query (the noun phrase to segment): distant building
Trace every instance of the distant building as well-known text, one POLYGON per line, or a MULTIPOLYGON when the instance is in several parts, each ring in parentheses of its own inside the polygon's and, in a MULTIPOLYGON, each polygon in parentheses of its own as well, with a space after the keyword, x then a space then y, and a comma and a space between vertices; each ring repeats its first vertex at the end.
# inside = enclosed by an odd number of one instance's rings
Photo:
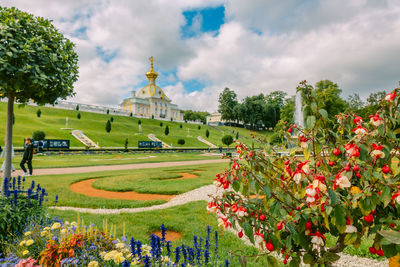
POLYGON ((220 126, 225 124, 223 123, 227 122, 224 120, 222 120, 222 115, 220 113, 216 112, 211 114, 206 117, 206 121, 207 125, 220 126))
POLYGON ((141 88, 138 92, 132 91, 131 97, 124 99, 120 105, 122 109, 128 112, 132 112, 133 116, 141 116, 150 118, 154 116, 154 118, 161 118, 170 120, 171 118, 176 121, 183 121, 183 115, 180 111, 177 105, 172 103, 171 99, 167 97, 162 88, 156 85, 156 78, 158 77, 158 73, 154 71, 153 66, 153 57, 150 57, 150 64, 151 62, 150 70, 146 74, 149 82, 145 87, 141 88))

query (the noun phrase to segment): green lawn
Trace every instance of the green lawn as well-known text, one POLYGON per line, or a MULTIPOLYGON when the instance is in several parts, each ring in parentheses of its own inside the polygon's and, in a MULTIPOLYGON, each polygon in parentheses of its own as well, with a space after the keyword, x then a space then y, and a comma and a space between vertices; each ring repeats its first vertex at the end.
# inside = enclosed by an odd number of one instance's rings
MULTIPOLYGON (((149 163, 171 161, 179 161, 202 160, 215 159, 222 158, 219 156, 206 156, 202 153, 128 153, 121 153, 115 154, 74 154, 44 155, 38 154, 33 157, 33 168, 54 168, 69 167, 90 166, 113 165, 125 164, 144 163, 149 163)), ((13 164, 17 169, 22 156, 17 156, 13 158, 13 164)), ((0 163, 1 165, 4 159, 0 159, 0 163)))
MULTIPOLYGON (((179 246, 182 242, 188 245, 193 245, 193 235, 199 236, 205 239, 207 225, 212 227, 212 234, 217 228, 217 222, 215 214, 207 214, 206 209, 206 202, 198 201, 167 209, 148 212, 144 212, 132 214, 123 213, 118 215, 99 215, 82 213, 78 215, 87 223, 93 223, 100 227, 105 219, 108 223, 117 226, 117 236, 121 236, 123 222, 126 226, 126 234, 147 243, 149 239, 149 234, 158 230, 161 224, 164 223, 167 229, 182 233, 182 239, 173 243, 174 246, 179 246)), ((240 253, 246 255, 256 255, 258 250, 253 247, 246 246, 241 240, 231 233, 227 231, 222 232, 219 228, 219 246, 220 258, 227 259, 232 263, 230 266, 240 266, 237 257, 231 257, 230 252, 240 253)), ((78 213, 70 211, 55 211, 50 211, 50 213, 68 221, 76 221, 78 213)), ((255 258, 248 258, 248 266, 266 266, 265 257, 260 257, 256 262, 255 258)), ((210 250, 214 250, 213 246, 210 250)))
MULTIPOLYGON (((139 133, 138 118, 92 113, 73 110, 65 110, 52 108, 29 106, 24 107, 15 107, 15 120, 13 136, 13 140, 14 146, 22 146, 24 138, 31 135, 36 130, 43 130, 46 134, 46 138, 51 139, 71 139, 70 147, 83 147, 83 145, 72 136, 69 130, 62 130, 65 126, 65 118, 69 117, 69 127, 81 130, 90 138, 103 147, 123 147, 127 137, 130 146, 135 148, 140 140, 148 140, 147 135, 152 133, 165 142, 178 148, 177 139, 185 139, 185 145, 182 147, 209 147, 196 139, 201 136, 218 146, 221 145, 221 140, 223 133, 215 128, 204 125, 200 125, 201 129, 197 129, 199 125, 194 124, 166 121, 162 121, 164 127, 160 127, 160 121, 151 119, 140 119, 142 124, 142 133, 139 133), (110 133, 105 132, 106 121, 113 117, 112 129, 110 133), (165 136, 164 131, 167 124, 169 127, 169 135, 165 136), (36 112, 39 108, 42 111, 40 119, 36 116, 36 112), (209 138, 205 138, 205 133, 208 128, 210 134, 209 138), (77 113, 81 113, 81 119, 77 119, 77 113)), ((6 116, 0 116, 0 143, 4 138, 6 120, 6 116)), ((250 131, 242 128, 236 128, 240 130, 241 141, 248 143, 252 140, 247 137, 249 137, 250 131)), ((6 103, 0 101, 0 110, 1 114, 6 114, 6 103)), ((233 136, 232 131, 237 129, 226 127, 233 136)))
POLYGON ((94 186, 102 188, 124 191, 133 189, 141 193, 152 193, 173 194, 186 192, 207 184, 211 184, 216 174, 223 171, 228 165, 227 162, 222 164, 211 164, 196 166, 191 166, 173 167, 153 169, 144 169, 117 171, 98 172, 94 173, 75 174, 55 175, 47 176, 27 177, 27 185, 32 180, 44 187, 49 194, 48 198, 49 200, 48 205, 52 205, 56 195, 60 196, 58 206, 88 207, 91 208, 132 208, 149 206, 164 203, 164 200, 143 201, 116 199, 109 199, 85 196, 71 191, 69 187, 73 183, 84 180, 94 178, 100 178, 94 184, 94 186), (174 180, 161 179, 167 177, 176 177, 178 172, 186 172, 191 170, 202 170, 199 174, 199 178, 174 180))

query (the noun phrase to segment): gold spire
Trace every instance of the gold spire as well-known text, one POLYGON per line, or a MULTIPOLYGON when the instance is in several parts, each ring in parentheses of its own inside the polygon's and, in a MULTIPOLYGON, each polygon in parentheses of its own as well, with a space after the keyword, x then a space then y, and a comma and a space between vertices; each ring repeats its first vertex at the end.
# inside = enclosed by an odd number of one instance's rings
POLYGON ((152 55, 149 59, 151 64, 150 69, 146 74, 147 78, 149 79, 149 83, 155 84, 155 81, 158 76, 158 73, 154 71, 153 65, 154 59, 152 55))

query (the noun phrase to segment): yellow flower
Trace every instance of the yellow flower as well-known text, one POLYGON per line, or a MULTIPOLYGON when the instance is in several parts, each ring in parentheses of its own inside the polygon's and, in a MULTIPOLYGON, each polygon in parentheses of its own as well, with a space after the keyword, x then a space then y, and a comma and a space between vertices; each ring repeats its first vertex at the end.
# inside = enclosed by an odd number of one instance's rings
POLYGON ((47 231, 51 229, 48 227, 46 227, 42 230, 47 231))
POLYGON ((98 267, 99 265, 97 261, 91 261, 90 263, 89 261, 88 267, 98 267))
POLYGON ((23 254, 24 257, 26 255, 30 252, 28 250, 24 250, 22 254, 23 254))
POLYGON ((67 235, 67 230, 66 229, 62 229, 61 232, 61 234, 65 235, 66 233, 67 235))
POLYGON ((57 229, 61 227, 61 224, 57 222, 53 224, 51 228, 52 230, 57 229))
POLYGON ((47 235, 49 233, 46 231, 42 231, 41 233, 41 237, 43 237, 47 235))
POLYGON ((355 186, 353 186, 352 188, 351 186, 350 192, 353 194, 357 194, 362 192, 360 188, 355 186))
POLYGON ((123 243, 117 243, 116 246, 117 249, 121 249, 125 247, 125 244, 123 243))
POLYGON ((116 264, 120 264, 125 261, 125 259, 122 253, 116 253, 114 257, 114 261, 116 264))
POLYGON ((77 222, 73 221, 71 224, 72 227, 77 227, 78 223, 77 225, 77 222))
POLYGON ((28 231, 23 234, 26 236, 27 236, 31 235, 31 231, 28 231))
POLYGON ((25 240, 21 241, 19 244, 20 246, 24 246, 26 242, 25 240))
POLYGON ((29 246, 33 244, 34 242, 34 240, 30 239, 26 241, 26 245, 29 246))

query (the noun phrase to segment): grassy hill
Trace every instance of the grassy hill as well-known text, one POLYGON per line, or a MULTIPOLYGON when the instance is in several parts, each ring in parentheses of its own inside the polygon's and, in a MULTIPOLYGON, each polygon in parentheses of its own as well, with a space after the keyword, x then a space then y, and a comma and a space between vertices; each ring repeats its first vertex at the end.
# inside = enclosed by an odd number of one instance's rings
MULTIPOLYGON (((182 147, 209 147, 196 139, 201 136, 217 146, 221 144, 221 139, 224 134, 230 134, 235 137, 238 130, 240 133, 240 140, 245 143, 251 144, 250 131, 242 128, 226 127, 212 127, 205 125, 200 125, 201 129, 197 129, 199 125, 194 124, 166 121, 161 121, 153 119, 141 119, 142 133, 139 133, 138 118, 127 117, 70 110, 43 107, 29 106, 20 107, 16 106, 14 111, 15 115, 15 120, 13 136, 13 145, 19 147, 23 145, 23 141, 25 137, 31 136, 34 131, 41 130, 45 132, 48 139, 67 139, 71 140, 70 147, 83 147, 83 145, 71 135, 71 130, 62 130, 65 126, 65 118, 69 117, 69 127, 75 129, 81 130, 91 139, 103 147, 123 147, 126 138, 128 137, 129 147, 137 147, 139 140, 148 140, 147 135, 151 133, 155 134, 158 138, 175 147, 180 147, 177 143, 177 139, 184 139, 186 144, 182 147), (111 132, 107 133, 105 129, 106 123, 112 116, 114 120, 111 132), (165 136, 164 132, 167 124, 169 127, 169 135, 165 136), (40 118, 37 117, 36 112, 40 108, 42 113, 40 118), (210 133, 209 139, 205 137, 206 128, 210 133), (81 119, 76 118, 79 112, 81 115, 81 119), (160 128, 160 122, 164 124, 160 128)), ((0 111, 2 115, 0 118, 0 144, 4 143, 6 119, 6 103, 0 101, 0 111)))

